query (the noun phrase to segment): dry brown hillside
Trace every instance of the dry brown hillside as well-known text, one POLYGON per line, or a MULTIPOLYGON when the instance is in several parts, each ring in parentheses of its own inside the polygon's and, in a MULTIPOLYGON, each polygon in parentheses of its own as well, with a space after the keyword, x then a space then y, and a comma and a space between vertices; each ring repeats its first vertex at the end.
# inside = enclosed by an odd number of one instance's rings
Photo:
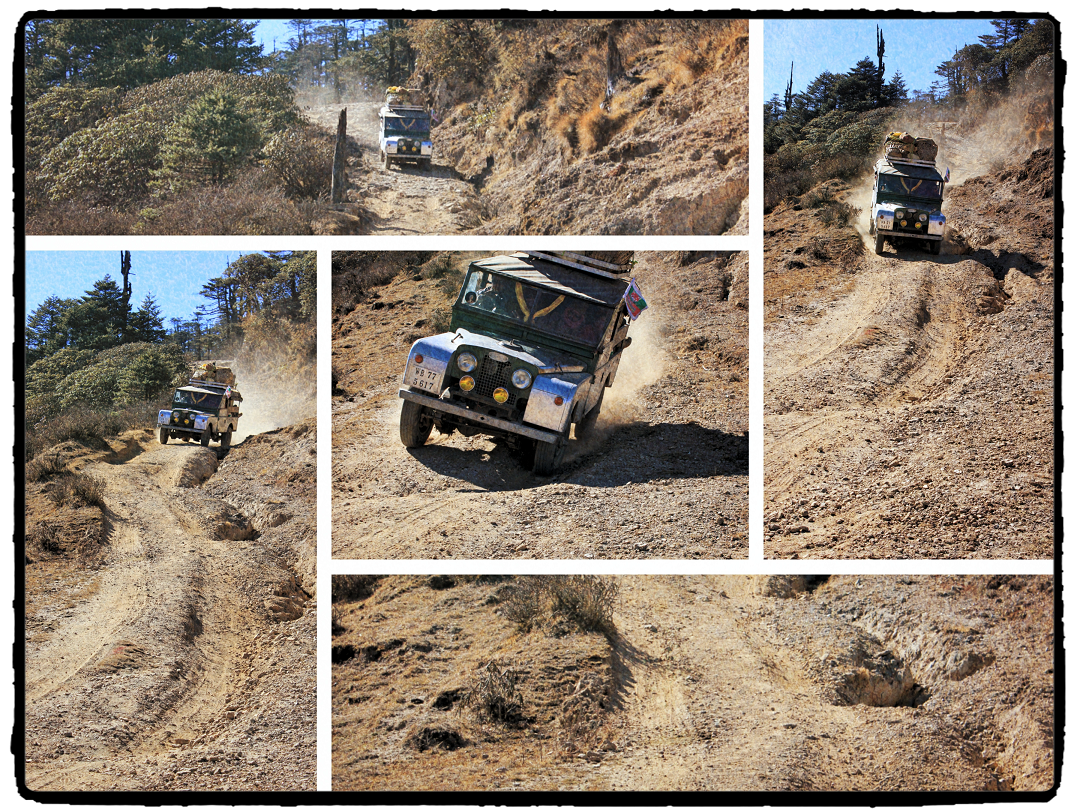
POLYGON ((429 172, 410 165, 385 169, 379 156, 378 113, 382 99, 363 98, 331 103, 314 97, 304 102, 306 115, 333 131, 341 108, 346 107, 350 140, 348 203, 329 215, 320 231, 381 234, 442 233, 521 234, 746 234, 748 230, 748 26, 745 20, 430 20, 410 22, 418 66, 408 83, 432 110, 434 154, 429 172))
POLYGON ((332 695, 332 783, 335 790, 374 791, 519 790, 820 791, 1046 791, 1053 785, 1055 668, 1052 577, 1031 576, 611 577, 592 584, 580 577, 435 576, 335 577, 332 695), (586 629, 596 606, 609 606, 598 628, 586 629))
POLYGON ((573 21, 542 21, 500 41, 499 67, 478 96, 467 97, 446 80, 436 85, 433 95, 435 110, 444 119, 434 133, 441 154, 461 175, 479 186, 486 219, 479 232, 558 234, 699 234, 748 233, 745 207, 748 185, 748 33, 746 21, 573 21), (614 43, 623 69, 614 72, 612 94, 607 98, 609 41, 614 43))

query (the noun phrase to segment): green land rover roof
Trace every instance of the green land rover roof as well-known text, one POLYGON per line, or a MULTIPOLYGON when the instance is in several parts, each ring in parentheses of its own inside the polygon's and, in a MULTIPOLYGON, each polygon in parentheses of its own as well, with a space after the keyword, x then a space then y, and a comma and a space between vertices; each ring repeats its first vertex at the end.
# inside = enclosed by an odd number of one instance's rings
POLYGON ((585 297, 609 306, 617 306, 625 293, 629 284, 627 280, 596 275, 522 254, 515 254, 493 257, 473 262, 472 266, 505 274, 526 282, 555 289, 562 293, 570 293, 585 297))
POLYGON ((912 177, 918 179, 940 181, 944 180, 935 168, 906 164, 894 164, 884 159, 878 162, 877 169, 879 173, 889 175, 905 177, 912 177))

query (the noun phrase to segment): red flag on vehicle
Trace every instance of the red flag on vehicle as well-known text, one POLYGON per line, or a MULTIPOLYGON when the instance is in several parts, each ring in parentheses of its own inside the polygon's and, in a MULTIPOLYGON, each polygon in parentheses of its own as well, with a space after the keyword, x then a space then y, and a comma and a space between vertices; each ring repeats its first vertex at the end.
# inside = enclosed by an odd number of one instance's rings
POLYGON ((632 320, 636 320, 641 313, 648 305, 636 283, 636 279, 631 279, 628 287, 624 295, 624 300, 626 304, 628 312, 632 320))

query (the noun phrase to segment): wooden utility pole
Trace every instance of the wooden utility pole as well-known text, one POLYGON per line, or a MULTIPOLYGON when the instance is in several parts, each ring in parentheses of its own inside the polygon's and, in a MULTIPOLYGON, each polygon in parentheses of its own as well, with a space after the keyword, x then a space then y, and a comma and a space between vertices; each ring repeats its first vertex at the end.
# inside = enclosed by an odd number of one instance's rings
POLYGON ((331 197, 333 204, 343 203, 345 199, 345 190, 347 181, 346 170, 346 130, 347 108, 343 108, 339 115, 333 165, 331 197))

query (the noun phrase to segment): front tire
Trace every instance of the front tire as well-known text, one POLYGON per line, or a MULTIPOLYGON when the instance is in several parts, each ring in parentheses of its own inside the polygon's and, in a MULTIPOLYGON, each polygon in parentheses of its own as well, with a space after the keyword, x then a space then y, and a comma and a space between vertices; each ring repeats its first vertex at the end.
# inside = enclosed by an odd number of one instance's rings
POLYGON ((226 450, 231 446, 232 433, 232 429, 230 429, 222 435, 221 435, 219 444, 221 449, 226 450))
POLYGON ((384 155, 383 166, 384 170, 389 171, 391 170, 391 161, 388 155, 384 155))
POLYGON ((158 432, 158 436, 159 442, 163 445, 167 444, 169 439, 169 433, 168 429, 164 427, 160 427, 158 432))
POLYGON ((875 245, 875 253, 880 256, 883 252, 885 241, 885 237, 882 233, 878 232, 876 236, 875 245))
POLYGON ((932 255, 940 255, 942 243, 942 241, 931 241, 929 244, 929 250, 932 255))
POLYGON ((211 437, 211 432, 208 426, 203 432, 200 437, 200 444, 204 447, 208 447, 210 443, 211 437))
POLYGON ((423 446, 430 434, 433 426, 433 420, 424 411, 423 406, 418 403, 407 400, 403 400, 400 421, 400 437, 404 447, 411 448, 423 446))
POLYGON ((566 441, 563 437, 552 443, 537 441, 534 453, 533 466, 533 473, 540 476, 549 476, 553 474, 561 462, 566 446, 566 441))

